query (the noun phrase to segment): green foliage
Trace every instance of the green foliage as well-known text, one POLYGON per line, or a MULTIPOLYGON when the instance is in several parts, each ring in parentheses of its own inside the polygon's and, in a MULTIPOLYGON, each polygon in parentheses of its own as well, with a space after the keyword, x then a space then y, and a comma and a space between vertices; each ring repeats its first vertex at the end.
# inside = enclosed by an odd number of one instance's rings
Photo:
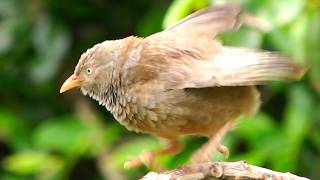
MULTIPOLYGON (((225 0, 189 0, 159 1, 155 0, 135 1, 56 1, 35 1, 1 0, 0 5, 0 157, 1 164, 0 179, 16 180, 25 179, 118 179, 114 177, 136 179, 147 172, 148 168, 140 168, 128 171, 123 169, 123 163, 143 150, 154 149, 164 146, 152 137, 133 133, 126 130, 107 113, 105 109, 87 98, 83 98, 79 92, 59 95, 58 90, 64 79, 73 72, 73 68, 82 52, 93 45, 104 40, 121 38, 132 34, 146 36, 171 25, 190 13, 215 3, 225 2, 225 0)), ((262 108, 255 116, 242 118, 235 130, 226 137, 224 142, 230 149, 230 160, 245 160, 256 165, 283 171, 288 171, 319 180, 320 125, 320 2, 312 0, 242 0, 244 10, 268 22, 269 28, 265 31, 243 25, 238 31, 226 33, 218 37, 228 45, 268 49, 292 56, 296 61, 308 65, 310 70, 301 81, 285 83, 279 82, 262 87, 262 108)), ((207 138, 195 137, 183 137, 184 150, 175 157, 168 156, 157 159, 160 164, 169 169, 175 168, 188 161, 191 154, 205 142, 207 138)), ((213 158, 221 160, 227 160, 216 153, 213 158)))
POLYGON ((111 156, 111 158, 115 163, 118 168, 123 168, 124 163, 131 158, 138 155, 142 152, 147 149, 155 149, 160 148, 159 144, 156 140, 156 139, 149 137, 142 137, 138 139, 134 139, 128 142, 117 147, 116 148, 112 153, 111 156))
POLYGON ((90 129, 83 123, 79 119, 70 117, 63 118, 51 119, 47 122, 41 124, 34 129, 33 138, 32 136, 34 146, 38 149, 46 151, 55 151, 60 153, 73 155, 78 154, 82 154, 87 151, 91 147, 93 143, 90 136, 90 129))
POLYGON ((4 110, 3 106, 1 109, 0 107, 0 137, 1 139, 6 141, 7 145, 15 149, 24 149, 28 142, 29 141, 27 137, 28 135, 28 130, 26 126, 26 124, 21 124, 21 119, 11 112, 9 111, 4 110))
POLYGON ((184 17, 192 13, 193 11, 198 10, 207 6, 209 2, 207 1, 209 0, 197 0, 199 1, 191 0, 175 0, 171 5, 167 11, 167 13, 163 21, 163 27, 166 28, 173 24, 184 17))
POLYGON ((55 171, 59 168, 61 168, 62 162, 61 164, 61 160, 51 155, 36 151, 29 151, 25 152, 20 152, 10 156, 4 159, 3 164, 6 170, 15 173, 20 174, 18 175, 34 174, 40 171, 41 173, 45 173, 45 171, 52 173, 52 172, 49 171, 55 171))
POLYGON ((274 28, 288 24, 296 20, 294 19, 300 14, 303 9, 305 4, 305 0, 284 0, 280 1, 276 0, 263 0, 259 1, 249 1, 247 4, 248 8, 254 12, 258 16, 267 20, 271 23, 272 27, 274 28))

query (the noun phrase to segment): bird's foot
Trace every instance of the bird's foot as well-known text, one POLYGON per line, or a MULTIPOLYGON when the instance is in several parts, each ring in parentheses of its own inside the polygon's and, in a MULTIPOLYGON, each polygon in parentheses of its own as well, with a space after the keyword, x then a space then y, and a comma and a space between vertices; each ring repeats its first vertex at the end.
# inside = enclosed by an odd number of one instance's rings
POLYGON ((157 151, 144 151, 139 155, 134 157, 130 160, 126 162, 125 161, 124 167, 125 169, 129 169, 137 167, 143 164, 148 167, 152 169, 157 169, 155 170, 163 169, 160 167, 155 162, 155 160, 157 156, 158 156, 157 151))
POLYGON ((165 169, 155 162, 155 160, 156 158, 163 155, 173 155, 179 153, 181 148, 180 147, 180 143, 177 141, 170 141, 170 142, 169 146, 163 149, 150 151, 146 151, 128 161, 124 163, 124 168, 128 169, 137 167, 144 164, 145 165, 151 169, 157 171, 161 171, 165 169))
POLYGON ((194 153, 190 160, 191 163, 198 163, 209 162, 212 158, 212 156, 213 152, 217 151, 224 155, 225 158, 228 158, 229 154, 229 151, 227 147, 223 145, 219 144, 214 145, 216 146, 212 146, 211 145, 210 150, 206 149, 207 148, 201 149, 203 148, 199 149, 196 153, 194 153))
POLYGON ((229 156, 229 149, 225 146, 220 144, 219 146, 218 144, 217 151, 223 154, 225 158, 228 158, 229 156))
POLYGON ((190 160, 191 163, 197 163, 210 161, 214 152, 217 151, 221 153, 227 158, 229 155, 229 151, 227 147, 223 145, 220 144, 221 141, 225 134, 232 128, 232 124, 230 123, 228 123, 222 127, 213 137, 211 137, 207 143, 202 146, 204 147, 202 147, 193 154, 190 160))

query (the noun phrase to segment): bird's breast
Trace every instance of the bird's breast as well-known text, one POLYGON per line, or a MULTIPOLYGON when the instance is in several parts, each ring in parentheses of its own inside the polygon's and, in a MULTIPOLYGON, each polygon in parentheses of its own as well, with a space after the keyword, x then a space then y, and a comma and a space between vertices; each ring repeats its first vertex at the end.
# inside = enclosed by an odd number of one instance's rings
POLYGON ((112 113, 118 122, 129 130, 157 135, 162 137, 167 136, 176 136, 186 134, 197 134, 202 135, 212 133, 226 122, 233 121, 243 114, 249 114, 255 110, 259 103, 258 96, 254 87, 226 87, 222 88, 209 88, 201 89, 179 90, 161 93, 161 94, 144 94, 143 97, 130 93, 130 94, 123 90, 119 90, 108 95, 104 104, 107 109, 112 113))

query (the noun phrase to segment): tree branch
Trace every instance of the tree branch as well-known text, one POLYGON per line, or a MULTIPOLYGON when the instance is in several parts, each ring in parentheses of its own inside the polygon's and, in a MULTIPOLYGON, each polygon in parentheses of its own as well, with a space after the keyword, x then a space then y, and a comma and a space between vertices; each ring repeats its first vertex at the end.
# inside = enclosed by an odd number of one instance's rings
POLYGON ((243 161, 237 162, 210 162, 206 163, 196 164, 187 165, 177 169, 170 171, 160 173, 154 172, 150 172, 140 180, 197 180, 207 178, 228 179, 261 179, 284 180, 308 180, 308 178, 302 177, 297 176, 290 173, 283 173, 274 171, 256 166, 250 165, 243 161))

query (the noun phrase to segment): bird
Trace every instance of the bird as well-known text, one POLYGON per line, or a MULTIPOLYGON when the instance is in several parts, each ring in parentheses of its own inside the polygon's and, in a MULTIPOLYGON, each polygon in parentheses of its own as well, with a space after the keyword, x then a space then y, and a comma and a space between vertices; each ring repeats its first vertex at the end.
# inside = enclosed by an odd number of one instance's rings
POLYGON ((129 130, 150 135, 164 140, 168 143, 165 148, 146 151, 126 162, 125 167, 130 168, 139 166, 143 164, 148 165, 152 164, 155 158, 162 155, 179 153, 182 149, 179 137, 196 135, 208 137, 208 142, 201 147, 190 157, 190 162, 194 163, 208 161, 215 150, 228 156, 228 148, 221 143, 224 136, 233 129, 240 117, 253 115, 258 109, 261 103, 257 85, 262 85, 270 81, 283 80, 298 80, 305 72, 304 66, 296 63, 292 58, 278 53, 264 50, 239 47, 225 46, 218 39, 218 35, 225 32, 238 30, 242 23, 240 6, 231 4, 214 5, 195 12, 162 31, 158 32, 146 37, 131 36, 121 39, 104 41, 95 45, 82 54, 75 68, 74 73, 61 85, 60 94, 75 88, 80 88, 83 94, 89 96, 110 111, 118 122, 129 130))

